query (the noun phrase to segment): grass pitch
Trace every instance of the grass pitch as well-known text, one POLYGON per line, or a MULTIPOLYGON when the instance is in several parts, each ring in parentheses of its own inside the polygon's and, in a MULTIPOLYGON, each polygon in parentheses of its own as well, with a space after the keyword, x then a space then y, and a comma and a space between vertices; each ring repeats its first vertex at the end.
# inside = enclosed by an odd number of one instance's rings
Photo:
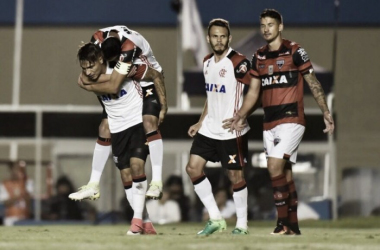
POLYGON ((249 225, 250 235, 236 236, 230 234, 234 225, 228 225, 227 232, 217 233, 207 237, 199 237, 195 234, 204 227, 205 223, 187 223, 158 226, 156 228, 159 234, 155 236, 148 235, 144 236, 125 236, 130 225, 106 225, 94 226, 80 225, 74 226, 70 225, 0 227, 0 250, 22 249, 26 250, 30 249, 37 250, 76 250, 125 249, 173 250, 192 249, 199 250, 203 249, 212 250, 243 250, 286 249, 297 250, 301 249, 310 250, 354 250, 380 250, 380 218, 373 217, 362 219, 348 219, 336 221, 308 221, 300 223, 302 236, 273 236, 269 234, 273 229, 274 222, 251 221, 249 225))

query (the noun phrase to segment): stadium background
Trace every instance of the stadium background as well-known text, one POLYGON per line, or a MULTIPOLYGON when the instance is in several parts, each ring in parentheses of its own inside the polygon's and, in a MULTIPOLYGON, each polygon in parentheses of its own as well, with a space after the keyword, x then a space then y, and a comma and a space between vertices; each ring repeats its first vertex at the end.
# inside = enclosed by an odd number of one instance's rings
MULTIPOLYGON (((183 163, 181 159, 191 143, 186 136, 187 127, 197 120, 204 101, 202 96, 191 97, 192 110, 182 111, 176 108, 177 77, 177 17, 168 0, 151 1, 137 0, 129 1, 115 0, 111 1, 91 0, 80 1, 30 0, 24 2, 24 23, 22 39, 20 101, 23 111, 12 111, 12 98, 15 11, 16 1, 6 0, 0 2, 0 54, 0 78, 1 84, 0 103, 4 106, 0 113, 0 159, 4 164, 12 158, 12 143, 18 140, 17 158, 32 162, 28 172, 34 177, 35 144, 33 140, 36 134, 35 122, 39 115, 27 108, 38 105, 51 106, 51 110, 42 112, 43 124, 42 161, 47 164, 52 161, 52 155, 60 152, 59 162, 55 161, 58 174, 76 175, 74 182, 78 186, 87 181, 93 147, 100 119, 98 103, 94 95, 85 92, 77 87, 76 82, 79 71, 76 53, 80 41, 88 41, 95 30, 111 25, 124 24, 145 36, 150 43, 157 58, 165 71, 169 110, 168 118, 162 129, 164 140, 170 142, 166 149, 166 172, 181 172, 183 163), (89 107, 90 112, 76 113, 77 105, 89 107), (81 156, 72 157, 76 153, 81 156)), ((340 182, 344 170, 349 168, 370 169, 374 173, 380 169, 380 152, 379 108, 380 76, 378 70, 380 32, 380 17, 376 12, 380 6, 378 0, 356 1, 341 1, 337 16, 333 0, 304 1, 300 0, 281 1, 237 1, 217 0, 201 1, 197 1, 204 29, 211 18, 220 17, 230 20, 233 38, 232 47, 254 31, 258 31, 258 16, 264 8, 276 8, 283 14, 285 23, 284 37, 298 42, 306 49, 313 61, 328 71, 333 71, 334 112, 337 126, 336 141, 336 160, 338 172, 338 193, 344 191, 340 182), (337 26, 337 51, 333 49, 334 31, 337 26)), ((311 96, 305 96, 306 108, 312 111, 305 144, 318 153, 320 148, 326 149, 327 137, 321 134, 321 119, 311 96)), ((189 70, 195 65, 192 53, 188 51, 183 54, 183 70, 189 70)), ((252 142, 261 146, 259 129, 253 129, 252 142)), ((5 176, 6 168, 0 168, 1 177, 5 176)), ((103 209, 112 209, 105 203, 103 209)), ((112 177, 112 170, 107 174, 112 177)), ((106 185, 111 190, 112 185, 106 185)))

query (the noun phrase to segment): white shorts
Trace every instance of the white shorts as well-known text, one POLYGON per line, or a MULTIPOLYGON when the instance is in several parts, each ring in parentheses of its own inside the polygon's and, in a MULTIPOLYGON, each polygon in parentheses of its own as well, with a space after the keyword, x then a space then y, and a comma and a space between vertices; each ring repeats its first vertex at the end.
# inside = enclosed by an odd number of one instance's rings
POLYGON ((292 123, 284 123, 286 124, 281 124, 270 130, 263 131, 264 149, 267 158, 270 157, 284 159, 292 163, 296 163, 298 147, 304 134, 305 128, 303 125, 292 123))

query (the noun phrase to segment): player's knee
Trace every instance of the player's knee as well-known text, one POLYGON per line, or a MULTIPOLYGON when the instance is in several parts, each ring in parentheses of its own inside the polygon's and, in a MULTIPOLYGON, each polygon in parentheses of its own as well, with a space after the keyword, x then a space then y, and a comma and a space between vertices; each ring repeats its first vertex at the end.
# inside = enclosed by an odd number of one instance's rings
POLYGON ((188 163, 186 167, 186 171, 189 176, 189 177, 193 178, 191 177, 199 176, 201 173, 202 172, 197 169, 199 168, 196 168, 196 166, 189 163, 188 163))
POLYGON ((229 170, 228 172, 228 176, 232 184, 235 184, 240 182, 244 179, 243 176, 242 171, 238 170, 229 170))
POLYGON ((131 169, 129 168, 124 169, 120 170, 121 180, 122 178, 123 183, 131 182, 132 180, 131 169))
POLYGON ((132 163, 130 167, 131 171, 131 174, 133 177, 142 175, 143 173, 144 175, 144 169, 142 165, 141 167, 141 164, 134 163, 133 164, 132 163))
POLYGON ((100 138, 101 137, 106 138, 110 138, 111 136, 110 129, 109 131, 108 120, 107 122, 103 122, 103 120, 99 126, 99 130, 98 130, 100 138))
POLYGON ((148 133, 153 132, 151 131, 156 131, 158 128, 158 124, 157 126, 158 120, 159 119, 155 119, 156 117, 153 118, 152 116, 144 116, 143 120, 143 124, 145 132, 148 133))

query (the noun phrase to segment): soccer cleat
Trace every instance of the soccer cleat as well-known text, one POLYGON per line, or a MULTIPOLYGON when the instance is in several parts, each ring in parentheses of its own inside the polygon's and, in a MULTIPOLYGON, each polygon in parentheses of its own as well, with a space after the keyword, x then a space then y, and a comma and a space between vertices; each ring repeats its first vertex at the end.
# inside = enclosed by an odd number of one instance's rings
POLYGON ((301 235, 301 233, 299 229, 290 229, 290 227, 286 226, 277 225, 273 232, 270 234, 275 235, 285 235, 287 236, 292 235, 296 236, 297 235, 301 235))
POLYGON ((133 236, 137 236, 143 234, 143 224, 142 220, 137 218, 133 218, 131 222, 131 224, 130 228, 127 232, 127 235, 133 236))
POLYGON ((149 188, 147 192, 146 193, 146 198, 149 199, 155 199, 153 200, 161 199, 162 195, 162 182, 160 181, 153 181, 149 184, 149 188))
POLYGON ((98 183, 92 182, 94 183, 88 183, 88 184, 83 186, 78 189, 80 191, 73 193, 71 193, 68 197, 72 200, 80 201, 85 199, 94 200, 98 199, 100 196, 99 186, 98 183))
POLYGON ((226 221, 223 219, 219 220, 209 220, 206 225, 204 229, 198 232, 197 235, 202 236, 207 236, 212 234, 215 232, 221 232, 227 229, 226 221))
POLYGON ((270 233, 273 235, 281 235, 281 231, 282 232, 284 231, 284 227, 281 225, 277 225, 275 229, 274 228, 273 232, 270 233))
POLYGON ((143 234, 156 235, 157 233, 154 227, 152 222, 144 222, 143 225, 143 234))
POLYGON ((239 228, 235 228, 231 233, 235 235, 248 235, 249 233, 248 229, 239 228))

